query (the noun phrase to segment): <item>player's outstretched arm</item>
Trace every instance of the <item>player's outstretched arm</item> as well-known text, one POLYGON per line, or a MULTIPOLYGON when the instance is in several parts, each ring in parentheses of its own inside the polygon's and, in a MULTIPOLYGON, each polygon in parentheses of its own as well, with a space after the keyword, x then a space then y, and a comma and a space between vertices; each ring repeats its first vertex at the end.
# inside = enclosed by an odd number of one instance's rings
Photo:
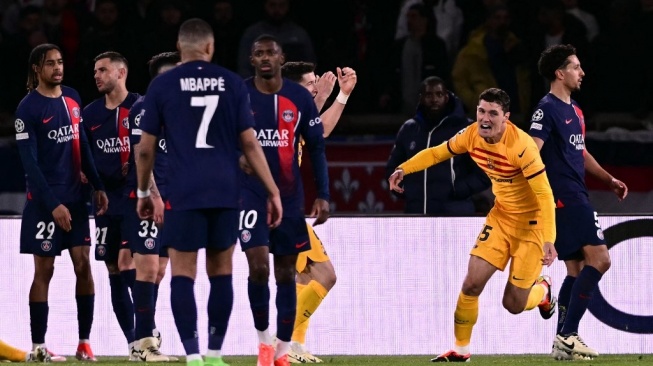
POLYGON ((135 154, 135 160, 137 171, 137 195, 138 199, 137 206, 137 210, 138 214, 141 219, 149 219, 153 217, 154 213, 154 205, 150 189, 150 179, 153 173, 153 168, 156 151, 157 136, 148 133, 143 130, 139 144, 138 154, 135 154))
POLYGON ((282 208, 279 190, 275 183, 266 160, 265 156, 252 128, 250 128, 240 133, 240 137, 241 147, 249 165, 263 183, 268 193, 268 224, 271 228, 275 228, 280 224, 282 216, 282 208))
POLYGON ((626 184, 619 180, 615 178, 611 175, 604 169, 601 166, 590 153, 586 149, 585 154, 585 167, 586 171, 592 175, 606 184, 617 196, 620 201, 626 198, 628 191, 626 184))
MULTIPOLYGON (((356 84, 357 80, 356 72, 352 68, 346 67, 342 69, 338 67, 336 70, 340 91, 333 104, 321 115, 322 123, 324 127, 324 137, 328 137, 334 129, 343 113, 346 103, 356 84)), ((320 105, 317 110, 321 110, 320 105)))

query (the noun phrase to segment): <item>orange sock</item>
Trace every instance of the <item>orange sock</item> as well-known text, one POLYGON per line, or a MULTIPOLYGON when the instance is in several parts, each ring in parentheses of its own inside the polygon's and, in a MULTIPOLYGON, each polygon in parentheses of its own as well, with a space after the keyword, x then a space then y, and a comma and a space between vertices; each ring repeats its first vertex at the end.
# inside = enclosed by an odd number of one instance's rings
POLYGON ((0 359, 8 360, 14 362, 23 362, 27 361, 27 357, 28 353, 19 349, 15 348, 0 340, 0 359))
POLYGON ((472 330, 477 321, 478 315, 478 296, 468 296, 460 292, 454 316, 454 332, 456 340, 455 345, 461 347, 468 346, 471 341, 472 330))
MULTIPOLYGON (((310 317, 317 309, 328 292, 324 286, 312 279, 298 294, 297 299, 297 307, 295 325, 295 332, 302 327, 303 323, 307 322, 310 317)), ((298 334, 297 338, 302 340, 305 338, 306 328, 303 335, 298 334)), ((295 340, 299 343, 304 343, 303 341, 295 340)), ((296 338, 293 334, 293 341, 296 338)))
POLYGON ((525 310, 529 310, 533 309, 538 306, 541 302, 544 296, 546 291, 543 286, 539 285, 535 285, 531 287, 531 288, 525 308, 525 310))

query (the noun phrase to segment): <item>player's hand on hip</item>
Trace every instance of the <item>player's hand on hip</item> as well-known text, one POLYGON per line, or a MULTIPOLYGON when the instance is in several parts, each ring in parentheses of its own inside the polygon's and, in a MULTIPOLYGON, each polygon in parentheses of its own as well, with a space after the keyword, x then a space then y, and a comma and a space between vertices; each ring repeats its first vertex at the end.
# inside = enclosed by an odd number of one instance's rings
POLYGON ((270 229, 277 228, 280 224, 282 219, 283 213, 282 203, 281 202, 280 195, 269 195, 267 202, 267 223, 270 229))
POLYGON ((316 83, 317 94, 324 96, 325 99, 331 94, 334 88, 337 78, 333 72, 329 71, 320 76, 316 83))
POLYGON ((154 206, 153 201, 151 196, 143 198, 139 198, 137 202, 137 213, 140 219, 151 219, 154 214, 154 206))
POLYGON ((241 155, 239 158, 239 166, 242 171, 247 174, 250 175, 254 174, 254 172, 245 155, 241 155))
POLYGON ((402 182, 404 176, 404 172, 403 169, 396 169, 393 173, 389 178, 388 180, 389 182, 389 186, 390 190, 393 190, 399 193, 403 193, 404 189, 398 185, 402 182))
POLYGON ((72 218, 70 213, 66 206, 60 203, 52 212, 55 223, 65 231, 68 232, 71 230, 71 222, 72 218))
POLYGON ((101 215, 102 215, 107 211, 108 207, 108 198, 105 192, 103 191, 96 191, 95 194, 95 200, 97 208, 96 215, 100 216, 101 215))
POLYGON ((619 200, 620 201, 626 198, 626 197, 628 193, 628 189, 626 185, 621 181, 613 177, 610 183, 610 187, 617 196, 619 200))
POLYGON ((322 224, 328 220, 330 208, 327 200, 317 198, 314 202, 310 216, 317 219, 311 224, 314 226, 322 224))
POLYGON ((154 222, 158 225, 162 225, 164 221, 164 214, 165 206, 163 201, 161 197, 157 196, 158 197, 153 197, 152 202, 153 200, 153 218, 154 222))
POLYGON ((557 257, 557 252, 553 243, 549 242, 545 242, 543 247, 544 255, 543 259, 542 260, 543 265, 550 266, 554 261, 557 257))
POLYGON ((357 76, 355 70, 349 67, 345 67, 341 69, 341 68, 337 67, 338 80, 340 91, 346 95, 350 95, 354 88, 357 82, 357 76))

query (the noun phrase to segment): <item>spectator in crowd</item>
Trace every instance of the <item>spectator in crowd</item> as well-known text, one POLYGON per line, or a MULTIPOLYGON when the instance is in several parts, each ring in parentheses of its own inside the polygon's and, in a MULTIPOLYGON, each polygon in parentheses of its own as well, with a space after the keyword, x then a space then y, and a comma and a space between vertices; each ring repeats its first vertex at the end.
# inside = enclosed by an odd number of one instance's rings
MULTIPOLYGON (((144 90, 146 70, 142 54, 139 50, 137 36, 130 27, 125 27, 120 22, 121 14, 118 0, 96 0, 92 20, 92 24, 82 37, 80 48, 80 69, 84 80, 92 79, 93 75, 94 58, 99 54, 109 50, 122 54, 126 59, 130 60, 132 71, 126 85, 129 90, 144 90)), ((88 102, 101 95, 92 83, 82 83, 80 87, 81 94, 84 100, 88 102)))
MULTIPOLYGON (((589 44, 587 40, 587 31, 583 23, 574 16, 566 13, 565 7, 561 0, 543 0, 537 12, 537 20, 534 31, 530 36, 529 67, 532 75, 538 75, 537 64, 542 51, 551 46, 562 44, 571 44, 575 46, 579 58, 589 60, 589 44)), ((543 77, 532 77, 532 91, 530 95, 534 98, 549 91, 549 84, 543 77)), ((590 103, 583 103, 586 99, 585 94, 582 90, 574 97, 583 105, 587 105, 590 103)), ((531 100, 529 105, 525 105, 530 109, 535 106, 538 100, 531 100)), ((583 67, 587 70, 592 68, 591 62, 587 62, 583 67)), ((591 108, 588 107, 586 112, 591 113, 591 108)))
POLYGON ((463 23, 463 13, 457 6, 455 0, 405 0, 401 7, 398 18, 395 36, 395 40, 401 39, 409 35, 408 23, 406 16, 410 8, 416 4, 424 4, 428 10, 432 10, 432 14, 428 17, 433 20, 435 24, 435 34, 445 42, 448 56, 451 62, 459 49, 463 23))
POLYGON ((184 20, 187 12, 186 3, 179 0, 162 0, 155 3, 157 17, 157 26, 145 36, 143 44, 147 58, 160 53, 165 52, 173 51, 177 49, 177 39, 179 27, 184 20))
POLYGON ((467 44, 462 48, 457 57, 452 72, 452 77, 454 89, 462 100, 467 112, 472 114, 476 109, 478 96, 482 91, 496 86, 508 93, 512 102, 511 108, 512 114, 523 112, 529 106, 530 96, 530 75, 527 63, 527 51, 521 40, 509 30, 511 20, 508 8, 504 6, 497 6, 489 9, 485 24, 472 33, 467 44))
POLYGON ((599 33, 600 29, 597 21, 594 15, 580 8, 578 4, 578 0, 563 0, 563 4, 566 9, 567 14, 573 15, 575 17, 580 21, 581 21, 586 29, 587 34, 586 34, 588 41, 592 41, 599 33))
POLYGON ((315 62, 316 57, 311 39, 309 35, 304 28, 292 21, 289 16, 290 6, 290 0, 265 0, 264 6, 265 14, 265 19, 250 26, 246 29, 240 40, 238 55, 238 73, 244 77, 250 76, 254 73, 250 63, 250 48, 256 38, 263 34, 268 34, 273 36, 280 41, 286 57, 286 61, 300 61, 315 62))
MULTIPOLYGON (((404 185, 405 213, 434 215, 447 214, 469 215, 476 212, 471 196, 490 187, 490 181, 486 174, 477 166, 466 153, 452 159, 450 164, 435 165, 418 174, 405 176, 404 185)), ((404 123, 398 134, 386 167, 386 176, 389 177, 399 165, 424 149, 436 146, 450 138, 470 124, 463 110, 462 102, 452 92, 448 91, 443 80, 434 76, 425 79, 419 88, 418 106, 415 116, 404 123)))
MULTIPOLYGON (((592 77, 587 79, 587 89, 591 95, 589 99, 596 112, 611 112, 628 111, 635 112, 643 110, 645 100, 641 91, 646 89, 646 78, 639 77, 629 78, 614 78, 614 66, 623 62, 623 55, 637 55, 641 53, 641 43, 637 38, 634 20, 635 10, 634 3, 629 0, 617 0, 612 2, 609 13, 609 22, 606 28, 592 41, 591 48, 593 71, 592 77), (614 90, 620 90, 616 94, 614 90)), ((645 70, 650 60, 639 57, 629 57, 629 66, 634 70, 645 70)))
POLYGON ((413 112, 420 84, 425 77, 437 75, 449 75, 449 67, 445 43, 433 31, 433 23, 430 19, 430 11, 425 5, 419 3, 411 5, 406 15, 409 34, 396 41, 391 50, 390 69, 394 71, 393 75, 388 79, 389 83, 379 101, 379 105, 382 110, 400 110, 404 113, 408 114, 413 112))
POLYGON ((210 15, 209 22, 213 28, 215 41, 215 50, 212 61, 235 72, 237 71, 237 60, 239 41, 243 31, 238 20, 234 18, 234 9, 232 0, 213 0, 210 10, 208 9, 210 15))

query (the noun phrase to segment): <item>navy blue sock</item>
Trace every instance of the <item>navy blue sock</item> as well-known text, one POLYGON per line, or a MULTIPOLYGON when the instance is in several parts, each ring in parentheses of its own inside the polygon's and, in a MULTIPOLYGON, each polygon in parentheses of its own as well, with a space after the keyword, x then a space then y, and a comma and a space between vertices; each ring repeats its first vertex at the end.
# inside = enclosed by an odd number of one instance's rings
POLYGON ((277 309, 277 338, 282 341, 289 342, 293 332, 296 314, 296 287, 295 283, 277 283, 276 305, 277 309))
POLYGON ((230 316, 232 311, 233 301, 233 296, 232 275, 220 275, 218 276, 209 277, 210 285, 210 292, 207 305, 208 313, 208 323, 209 329, 208 350, 221 350, 227 329, 230 316))
POLYGON ((261 332, 269 328, 269 311, 270 293, 269 286, 267 282, 261 284, 252 282, 251 280, 248 280, 248 295, 253 316, 255 328, 261 332))
POLYGON ((176 326, 182 343, 187 355, 192 354, 199 354, 199 341, 197 333, 197 308, 194 293, 194 280, 185 276, 173 276, 171 279, 171 307, 176 326))
POLYGON ((111 300, 114 313, 121 329, 128 343, 132 343, 135 339, 134 328, 134 310, 129 293, 129 289, 123 282, 121 275, 117 274, 109 274, 109 281, 111 293, 111 300))
POLYGON ((89 339, 93 321, 94 309, 94 301, 95 297, 93 293, 89 295, 76 295, 76 299, 77 307, 79 334, 79 339, 89 339))
POLYGON ((161 285, 157 284, 154 284, 154 288, 153 299, 154 300, 152 312, 153 312, 153 326, 155 330, 157 328, 156 323, 155 316, 156 312, 156 308, 158 299, 159 287, 161 285))
POLYGON ((130 289, 133 289, 136 277, 136 269, 133 269, 129 270, 121 271, 120 274, 124 284, 130 289))
POLYGON ((567 275, 564 280, 560 288, 558 299, 558 314, 557 333, 555 334, 560 334, 562 328, 564 324, 571 296, 571 292, 576 279, 577 278, 567 275))
POLYGON ((153 336, 152 330, 154 329, 153 324, 153 319, 154 315, 153 310, 153 301, 154 283, 136 280, 132 292, 134 298, 135 320, 135 333, 136 339, 140 339, 153 336))
POLYGON ((47 329, 48 314, 49 312, 48 301, 44 302, 29 302, 30 312, 30 323, 32 339, 32 343, 39 344, 45 344, 45 336, 47 329))
POLYGON ((579 323, 587 308, 592 295, 598 283, 602 277, 602 275, 596 268, 585 265, 581 271, 574 284, 571 292, 571 296, 564 324, 560 332, 561 334, 566 335, 578 332, 579 323))

